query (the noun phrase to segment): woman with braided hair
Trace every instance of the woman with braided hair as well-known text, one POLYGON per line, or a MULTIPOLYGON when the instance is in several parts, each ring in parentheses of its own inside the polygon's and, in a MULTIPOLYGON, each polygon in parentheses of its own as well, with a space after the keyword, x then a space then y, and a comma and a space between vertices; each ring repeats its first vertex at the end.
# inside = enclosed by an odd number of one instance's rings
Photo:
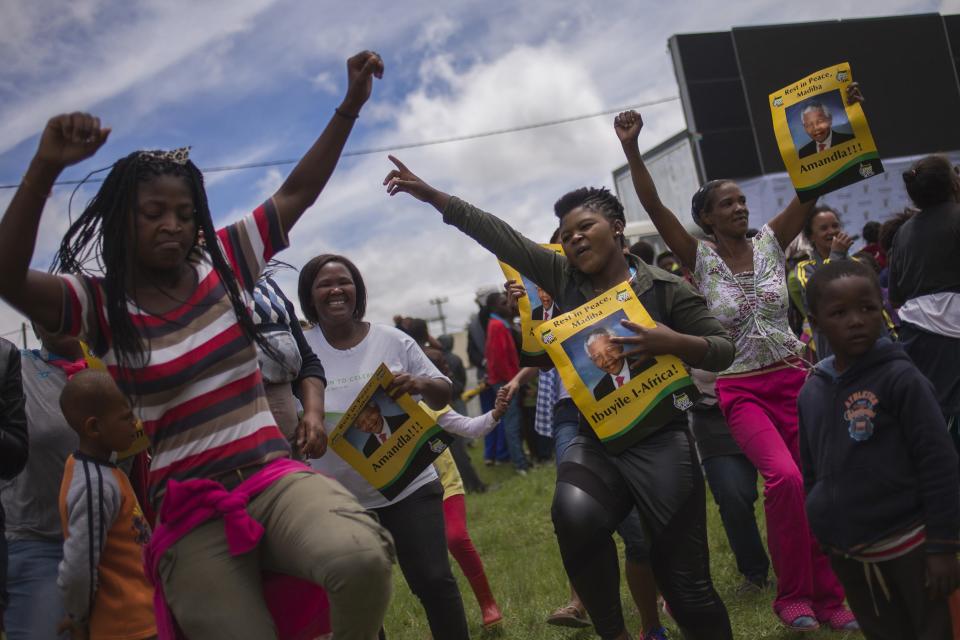
MULTIPOLYGON (((156 585, 160 637, 172 637, 176 626, 189 638, 260 639, 286 636, 288 618, 272 616, 261 572, 272 572, 324 587, 331 601, 333 630, 339 640, 370 640, 377 636, 389 598, 392 546, 389 536, 340 485, 289 459, 291 449, 269 411, 254 344, 269 345, 259 336, 246 306, 268 259, 287 246, 287 233, 318 196, 331 176, 354 122, 384 67, 378 54, 364 51, 347 61, 349 86, 345 97, 325 129, 276 193, 247 217, 218 231, 214 228, 200 171, 188 158, 188 150, 135 152, 115 162, 95 197, 68 230, 55 260, 60 276, 29 269, 45 199, 62 170, 94 155, 111 134, 96 117, 78 112, 49 120, 35 155, 0 224, 0 296, 47 330, 82 338, 103 361, 135 407, 154 448, 148 488, 161 522, 145 552, 148 573, 156 585)), ((305 415, 298 428, 297 443, 303 454, 319 457, 325 449, 322 384, 304 397, 305 415)))

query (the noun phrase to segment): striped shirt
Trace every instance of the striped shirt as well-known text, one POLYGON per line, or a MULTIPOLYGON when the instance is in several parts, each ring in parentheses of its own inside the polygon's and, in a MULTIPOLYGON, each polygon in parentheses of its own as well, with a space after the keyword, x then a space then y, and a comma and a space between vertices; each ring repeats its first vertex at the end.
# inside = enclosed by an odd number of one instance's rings
MULTIPOLYGON (((148 481, 148 496, 157 506, 167 481, 214 477, 238 468, 259 464, 290 455, 287 442, 276 425, 265 396, 254 344, 245 336, 224 285, 206 253, 195 252, 189 260, 197 274, 198 285, 186 302, 163 314, 151 314, 139 308, 131 299, 127 304, 131 320, 144 339, 148 361, 121 376, 107 318, 106 297, 102 277, 63 275, 65 297, 62 332, 85 339, 128 395, 134 395, 129 375, 136 375, 134 404, 154 450, 148 481)), ((288 243, 273 204, 270 199, 245 218, 218 231, 216 237, 249 305, 250 295, 267 261, 288 243)))
POLYGON ((846 555, 861 562, 869 562, 873 563, 889 561, 906 555, 926 542, 926 531, 925 526, 921 524, 913 527, 906 531, 900 531, 876 542, 854 550, 846 555))

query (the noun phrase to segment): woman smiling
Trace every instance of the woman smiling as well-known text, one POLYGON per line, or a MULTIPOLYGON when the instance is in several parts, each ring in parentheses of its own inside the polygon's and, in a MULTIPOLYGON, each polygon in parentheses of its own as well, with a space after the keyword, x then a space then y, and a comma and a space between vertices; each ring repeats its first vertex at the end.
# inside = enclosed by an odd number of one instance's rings
MULTIPOLYGON (((397 329, 364 321, 367 291, 361 273, 352 261, 342 256, 327 254, 314 257, 301 270, 298 286, 298 297, 304 316, 316 326, 305 332, 307 341, 323 362, 327 378, 325 398, 326 429, 331 431, 382 362, 396 375, 388 393, 395 397, 406 393, 421 397, 432 409, 442 409, 450 400, 452 385, 430 361, 413 339, 397 329)), ((393 536, 399 565, 412 591, 423 605, 434 638, 465 640, 469 635, 461 596, 449 564, 444 526, 443 490, 433 466, 428 466, 394 499, 388 500, 332 449, 323 456, 310 462, 313 468, 337 480, 356 496, 362 506, 375 512, 381 523, 393 536)))

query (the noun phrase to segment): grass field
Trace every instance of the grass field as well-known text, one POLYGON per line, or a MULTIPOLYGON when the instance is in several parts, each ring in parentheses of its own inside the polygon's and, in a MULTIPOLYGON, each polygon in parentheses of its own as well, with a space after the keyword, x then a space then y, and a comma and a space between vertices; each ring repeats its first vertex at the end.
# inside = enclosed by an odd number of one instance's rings
MULTIPOLYGON (((477 469, 490 488, 488 493, 467 495, 468 523, 471 536, 483 560, 493 591, 504 614, 504 623, 498 632, 483 632, 476 599, 451 556, 451 561, 462 593, 472 636, 476 638, 499 638, 503 640, 585 640, 596 637, 592 629, 568 630, 543 624, 552 609, 566 602, 569 592, 552 527, 549 510, 554 488, 555 469, 552 465, 536 467, 527 477, 518 477, 509 466, 483 467, 479 444, 470 450, 477 469)), ((746 640, 793 638, 801 636, 806 640, 846 640, 863 639, 861 634, 823 631, 799 634, 779 626, 770 606, 774 593, 772 588, 756 595, 738 596, 735 590, 740 581, 715 505, 709 496, 707 506, 712 573, 716 585, 730 613, 735 638, 746 640)), ((406 585, 398 568, 394 570, 394 594, 385 626, 389 640, 424 640, 430 637, 423 610, 406 585)), ((621 595, 629 629, 635 638, 640 627, 639 618, 624 581, 621 587, 621 595)), ((671 620, 663 620, 672 638, 681 638, 671 620)))

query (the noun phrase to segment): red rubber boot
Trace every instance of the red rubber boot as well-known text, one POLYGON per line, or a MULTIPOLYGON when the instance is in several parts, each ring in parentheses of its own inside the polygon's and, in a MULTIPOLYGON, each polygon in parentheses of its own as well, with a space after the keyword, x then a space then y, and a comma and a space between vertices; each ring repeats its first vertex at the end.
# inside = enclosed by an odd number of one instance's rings
POLYGON ((481 573, 467 578, 476 597, 481 610, 482 620, 482 624, 485 629, 499 624, 503 619, 502 614, 496 602, 491 590, 485 574, 481 573))

